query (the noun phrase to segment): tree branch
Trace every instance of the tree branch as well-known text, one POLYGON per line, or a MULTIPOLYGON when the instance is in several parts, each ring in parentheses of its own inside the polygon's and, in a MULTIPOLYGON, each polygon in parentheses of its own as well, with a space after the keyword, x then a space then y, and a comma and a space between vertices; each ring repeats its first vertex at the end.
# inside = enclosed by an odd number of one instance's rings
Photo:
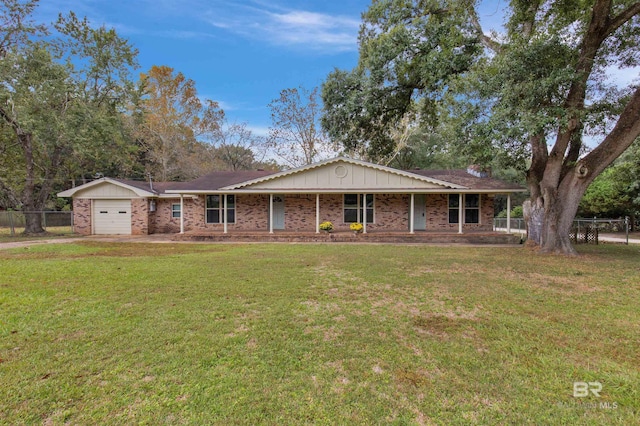
POLYGON ((602 143, 579 162, 586 168, 587 177, 591 180, 606 168, 628 148, 640 135, 640 87, 638 87, 621 114, 615 126, 612 130, 605 138, 602 143))
POLYGON ((635 16, 640 14, 640 2, 636 2, 620 13, 612 19, 608 20, 608 25, 605 36, 609 35, 627 22, 635 16))
POLYGON ((471 22, 475 30, 483 45, 489 49, 493 50, 494 52, 499 53, 502 49, 502 45, 498 42, 485 34, 480 23, 479 18, 476 11, 474 6, 471 6, 469 11, 471 22))

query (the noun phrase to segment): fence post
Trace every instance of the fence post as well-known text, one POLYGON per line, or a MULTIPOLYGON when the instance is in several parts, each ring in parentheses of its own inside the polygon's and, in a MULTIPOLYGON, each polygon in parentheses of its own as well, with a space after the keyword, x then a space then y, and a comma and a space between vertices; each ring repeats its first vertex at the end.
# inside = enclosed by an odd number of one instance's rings
POLYGON ((44 210, 42 213, 43 223, 43 227, 46 232, 47 225, 46 222, 46 213, 44 210))
POLYGON ((629 216, 626 216, 625 219, 625 223, 626 241, 626 245, 630 244, 629 243, 629 216))
POLYGON ((11 237, 13 237, 15 236, 15 232, 13 218, 13 213, 12 211, 8 211, 9 222, 10 232, 11 237))

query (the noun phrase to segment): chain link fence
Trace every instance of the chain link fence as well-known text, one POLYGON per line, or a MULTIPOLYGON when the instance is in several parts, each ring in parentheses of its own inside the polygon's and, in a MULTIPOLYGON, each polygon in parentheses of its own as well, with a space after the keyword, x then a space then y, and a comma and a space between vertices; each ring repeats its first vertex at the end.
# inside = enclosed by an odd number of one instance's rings
MULTIPOLYGON (((600 234, 607 233, 623 233, 626 237, 626 243, 628 244, 629 231, 630 225, 629 218, 615 219, 602 219, 595 218, 591 219, 575 219, 569 234, 571 241, 576 244, 598 244, 600 240, 600 234)), ((494 231, 506 232, 509 228, 509 224, 511 233, 522 235, 524 237, 527 233, 526 224, 523 218, 512 218, 510 223, 508 223, 506 218, 494 218, 494 231)))
MULTIPOLYGON (((69 211, 44 211, 40 212, 33 212, 41 215, 42 227, 48 232, 58 234, 68 234, 73 233, 73 212, 69 211)), ((25 231, 25 216, 24 212, 8 211, 0 211, 0 235, 5 235, 16 236, 25 231)))

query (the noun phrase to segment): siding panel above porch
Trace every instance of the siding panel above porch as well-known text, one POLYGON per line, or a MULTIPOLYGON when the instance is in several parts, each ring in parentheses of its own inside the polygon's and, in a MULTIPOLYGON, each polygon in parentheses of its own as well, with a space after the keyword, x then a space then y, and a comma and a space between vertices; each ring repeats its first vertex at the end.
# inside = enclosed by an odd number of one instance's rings
POLYGON ((306 192, 330 190, 335 191, 374 191, 378 192, 400 190, 450 189, 462 187, 457 185, 425 177, 398 171, 386 170, 379 167, 372 167, 362 164, 358 164, 351 161, 337 161, 311 168, 307 168, 297 171, 287 172, 253 182, 249 182, 232 189, 240 189, 244 191, 256 190, 277 192, 294 190, 306 192))

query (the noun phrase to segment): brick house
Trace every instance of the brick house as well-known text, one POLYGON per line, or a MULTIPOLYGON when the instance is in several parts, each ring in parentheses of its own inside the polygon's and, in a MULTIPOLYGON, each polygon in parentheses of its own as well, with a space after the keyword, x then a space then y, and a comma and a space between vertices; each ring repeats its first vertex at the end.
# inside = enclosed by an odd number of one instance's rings
POLYGON ((104 178, 61 192, 57 196, 73 198, 75 232, 82 234, 137 234, 198 232, 229 233, 244 231, 272 233, 284 230, 305 233, 318 233, 320 222, 331 221, 335 231, 348 231, 351 222, 363 223, 365 233, 378 231, 408 233, 427 231, 462 233, 466 231, 491 231, 494 217, 494 197, 498 194, 509 194, 525 191, 521 187, 489 177, 477 168, 462 170, 418 170, 404 171, 343 157, 333 159, 282 172, 253 171, 215 172, 189 182, 161 182, 155 183, 104 178))

